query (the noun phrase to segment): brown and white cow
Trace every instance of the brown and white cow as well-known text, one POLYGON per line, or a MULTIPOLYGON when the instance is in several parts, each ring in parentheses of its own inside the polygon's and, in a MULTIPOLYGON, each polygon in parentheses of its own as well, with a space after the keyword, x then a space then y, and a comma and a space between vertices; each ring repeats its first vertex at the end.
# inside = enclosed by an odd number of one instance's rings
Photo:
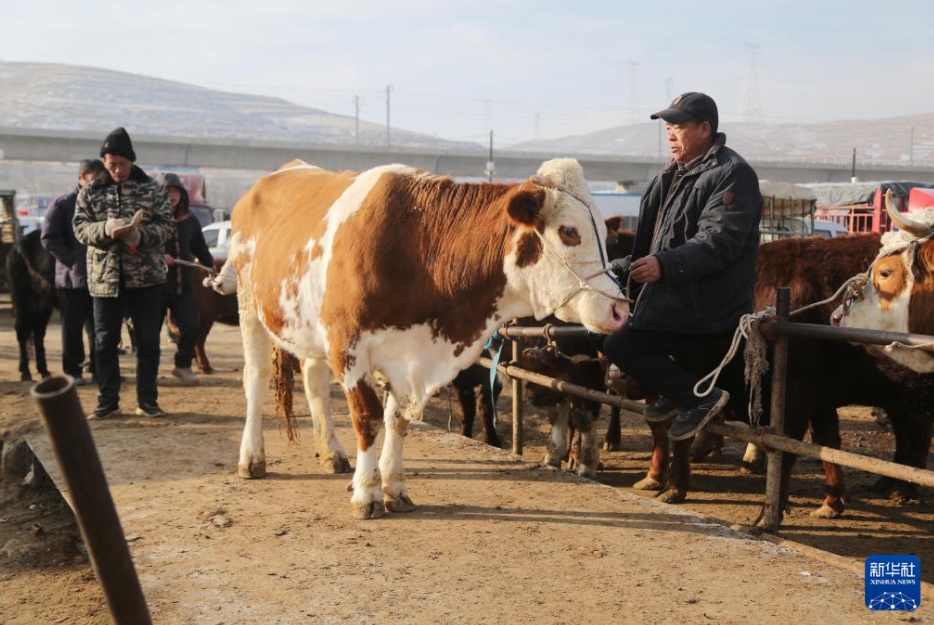
POLYGON ((345 390, 358 443, 351 507, 355 518, 372 518, 415 509, 404 483, 403 440, 409 421, 420 419, 427 399, 477 359, 487 340, 503 322, 514 317, 555 315, 599 332, 614 332, 628 320, 628 306, 606 274, 605 226, 597 216, 580 165, 570 158, 544 162, 537 175, 522 184, 462 184, 403 165, 386 165, 362 172, 328 172, 296 160, 257 182, 234 207, 231 255, 214 284, 225 293, 237 288, 245 359, 244 375, 247 415, 238 468, 241 477, 260 477, 266 473, 260 413, 270 373, 270 354, 273 342, 301 358, 305 389, 315 424, 316 449, 326 464, 339 471, 345 458, 333 431, 327 404, 331 372, 345 390), (377 375, 387 380, 390 389, 385 409, 375 391, 377 375), (374 443, 382 421, 386 426, 383 450, 378 459, 374 443))
MULTIPOLYGON (((851 289, 847 301, 833 312, 831 320, 832 325, 920 334, 934 334, 934 226, 901 215, 894 207, 889 190, 886 195, 886 208, 892 220, 902 229, 898 232, 884 234, 879 254, 869 267, 865 282, 860 288, 851 289)), ((896 348, 884 352, 895 361, 919 373, 934 373, 934 354, 927 351, 896 348)))

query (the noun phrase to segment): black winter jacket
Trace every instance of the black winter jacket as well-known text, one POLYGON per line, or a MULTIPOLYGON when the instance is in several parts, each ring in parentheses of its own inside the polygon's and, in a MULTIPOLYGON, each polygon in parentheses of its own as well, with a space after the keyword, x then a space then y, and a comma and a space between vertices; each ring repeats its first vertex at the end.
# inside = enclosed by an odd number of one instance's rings
MULTIPOLYGON (((173 174, 166 174, 166 183, 170 182, 182 192, 182 197, 175 215, 175 228, 173 233, 164 244, 164 252, 174 258, 180 258, 187 261, 199 260, 202 265, 211 268, 213 264, 213 258, 206 243, 200 223, 196 217, 189 211, 189 201, 187 192, 178 180, 173 174)), ((197 269, 174 263, 168 270, 165 288, 165 292, 170 295, 191 290, 191 273, 197 269)))
POLYGON ((674 160, 649 185, 642 199, 632 260, 654 254, 661 265, 661 280, 643 285, 633 282, 634 292, 630 296, 638 299, 630 322, 633 328, 688 333, 720 333, 734 330, 740 317, 752 311, 762 202, 756 173, 744 159, 725 145, 726 135, 717 133, 713 147, 675 182, 662 208, 662 201, 677 171, 677 164, 674 160), (661 219, 656 230, 656 222, 661 207, 661 219))
POLYGON ((41 244, 55 259, 55 287, 61 289, 87 289, 87 265, 86 260, 87 248, 76 239, 72 224, 79 188, 76 188, 72 193, 58 197, 46 213, 41 226, 41 244))

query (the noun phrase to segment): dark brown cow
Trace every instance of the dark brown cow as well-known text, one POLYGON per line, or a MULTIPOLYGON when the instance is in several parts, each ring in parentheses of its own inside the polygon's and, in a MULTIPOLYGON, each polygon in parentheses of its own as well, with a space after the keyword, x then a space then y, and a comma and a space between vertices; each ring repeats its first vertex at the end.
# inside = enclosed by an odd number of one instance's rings
POLYGON ((28 234, 15 244, 6 257, 6 274, 10 289, 15 332, 19 349, 19 370, 22 381, 32 380, 29 364, 28 345, 32 341, 36 360, 36 367, 40 376, 44 378, 51 375, 48 369, 44 343, 45 334, 54 308, 57 304, 54 286, 54 258, 40 245, 40 232, 36 230, 28 234))
MULTIPOLYGON (((884 407, 889 413, 896 441, 895 462, 920 467, 925 465, 931 437, 931 407, 934 403, 934 376, 917 374, 884 358, 873 355, 863 347, 834 341, 792 339, 790 343, 786 403, 785 434, 800 440, 809 429, 813 443, 840 448, 838 407, 853 404, 884 407)), ((831 239, 809 238, 792 238, 765 244, 760 247, 756 292, 756 309, 774 305, 776 289, 783 286, 791 287, 792 309, 829 298, 854 273, 854 267, 865 267, 878 251, 880 238, 876 233, 831 239)), ((666 502, 684 501, 689 485, 688 441, 681 441, 672 450, 671 468, 667 486, 660 496, 666 502)), ((814 513, 819 516, 836 517, 845 510, 845 489, 841 470, 835 465, 824 462, 827 490, 822 507, 814 513)), ((726 417, 746 420, 747 400, 744 386, 735 371, 723 382, 732 395, 726 417)), ((663 450, 654 455, 648 476, 661 485, 665 475, 668 442, 667 425, 653 427, 656 448, 663 450)), ((832 302, 795 316, 793 320, 810 323, 826 323, 834 306, 832 302)), ((884 478, 877 482, 877 488, 895 489, 902 496, 914 496, 914 486, 884 478)), ((788 486, 795 456, 788 455, 783 465, 782 484, 783 507, 787 504, 788 486)), ((763 408, 767 411, 769 404, 769 382, 764 383, 763 408)))

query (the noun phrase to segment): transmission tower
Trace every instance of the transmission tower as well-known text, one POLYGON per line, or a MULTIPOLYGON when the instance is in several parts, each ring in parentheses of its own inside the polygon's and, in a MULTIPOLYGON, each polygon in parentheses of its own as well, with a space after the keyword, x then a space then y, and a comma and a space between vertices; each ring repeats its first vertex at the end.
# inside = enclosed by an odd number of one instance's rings
POLYGON ((639 107, 638 105, 636 75, 637 77, 637 69, 640 65, 640 63, 633 61, 627 61, 625 64, 630 66, 630 92, 629 96, 630 124, 635 124, 639 121, 638 117, 639 107))
POLYGON ((742 116, 743 120, 747 123, 758 123, 762 121, 762 117, 757 76, 757 52, 760 47, 758 44, 745 44, 749 54, 749 71, 747 79, 745 94, 743 99, 742 116))

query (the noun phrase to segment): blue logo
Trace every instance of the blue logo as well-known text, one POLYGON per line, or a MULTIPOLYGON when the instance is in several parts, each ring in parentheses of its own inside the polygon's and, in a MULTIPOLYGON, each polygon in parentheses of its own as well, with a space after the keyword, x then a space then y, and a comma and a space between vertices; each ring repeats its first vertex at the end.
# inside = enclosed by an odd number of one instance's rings
POLYGON ((919 557, 911 555, 872 555, 865 560, 865 603, 870 610, 904 610, 911 611, 918 608, 921 601, 921 566, 919 557))

